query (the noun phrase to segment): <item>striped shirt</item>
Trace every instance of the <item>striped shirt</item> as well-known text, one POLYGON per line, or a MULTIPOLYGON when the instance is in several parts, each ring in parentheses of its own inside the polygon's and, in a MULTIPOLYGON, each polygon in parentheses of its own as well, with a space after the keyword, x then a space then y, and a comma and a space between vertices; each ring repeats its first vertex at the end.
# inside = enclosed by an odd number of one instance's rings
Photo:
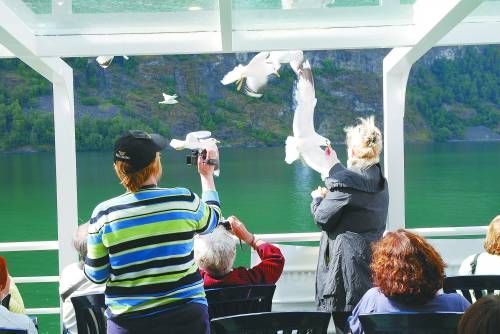
POLYGON ((193 237, 195 233, 210 233, 217 224, 220 216, 219 201, 217 191, 208 191, 203 193, 202 200, 188 189, 182 188, 167 188, 147 187, 135 193, 127 193, 101 203, 94 209, 90 222, 87 243, 88 248, 84 269, 86 276, 95 283, 107 283, 105 292, 108 318, 123 317, 142 317, 165 311, 174 307, 190 302, 206 303, 202 280, 193 257, 193 237))

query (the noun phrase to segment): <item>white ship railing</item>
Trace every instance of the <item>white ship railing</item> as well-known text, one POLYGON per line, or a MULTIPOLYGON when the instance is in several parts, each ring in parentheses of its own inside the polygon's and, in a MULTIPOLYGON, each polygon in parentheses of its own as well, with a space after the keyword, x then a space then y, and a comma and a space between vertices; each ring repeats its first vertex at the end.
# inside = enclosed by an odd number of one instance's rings
MULTIPOLYGON (((487 226, 471 226, 467 227, 448 227, 422 228, 408 229, 425 237, 449 237, 478 236, 484 236, 487 230, 487 226)), ((29 251, 52 250, 59 250, 59 245, 58 241, 31 241, 29 242, 8 242, 0 243, 0 252, 29 251)), ((271 234, 257 234, 256 237, 267 242, 276 243, 305 242, 318 242, 320 239, 320 232, 309 232, 307 233, 293 233, 271 234)), ((15 283, 53 283, 59 281, 59 276, 32 276, 28 277, 14 277, 15 283)), ((26 308, 27 314, 60 314, 60 307, 54 307, 52 308, 26 308)), ((287 268, 286 272, 290 273, 297 272, 305 272, 310 271, 310 266, 295 265, 287 268)), ((296 300, 290 301, 280 300, 281 303, 311 302, 310 298, 304 298, 304 300, 296 300)))

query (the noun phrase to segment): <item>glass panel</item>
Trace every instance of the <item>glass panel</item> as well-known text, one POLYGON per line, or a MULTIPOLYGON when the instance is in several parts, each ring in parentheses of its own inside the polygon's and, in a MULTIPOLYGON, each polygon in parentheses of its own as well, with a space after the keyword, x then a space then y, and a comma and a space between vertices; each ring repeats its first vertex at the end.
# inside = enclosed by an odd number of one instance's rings
POLYGON ((266 1, 262 0, 233 0, 233 30, 287 29, 298 29, 303 28, 307 29, 345 27, 361 27, 383 25, 413 24, 413 8, 412 4, 417 0, 407 1, 403 6, 399 0, 283 0, 266 1))
MULTIPOLYGON (((63 7, 67 3, 71 3, 73 12, 76 13, 101 13, 160 12, 182 11, 193 10, 212 10, 217 8, 218 0, 176 0, 172 1, 158 0, 144 0, 140 1, 120 0, 58 0, 54 5, 63 7)), ((22 0, 35 14, 48 14, 52 12, 52 0, 22 0)))
POLYGON ((35 14, 50 14, 52 10, 52 0, 23 0, 27 7, 31 9, 35 14))
POLYGON ((233 0, 233 9, 286 9, 309 8, 321 8, 344 7, 371 6, 377 6, 380 4, 380 0, 233 0))
POLYGON ((177 0, 173 1, 159 0, 144 0, 140 1, 118 0, 11 0, 6 3, 30 26, 37 35, 54 35, 134 33, 179 32, 206 31, 215 31, 219 30, 218 0, 177 0))
POLYGON ((150 12, 154 13, 161 12, 173 12, 193 10, 210 10, 217 9, 217 0, 194 0, 189 1, 183 0, 170 1, 160 0, 147 0, 141 1, 119 0, 73 0, 73 13, 121 13, 132 12, 136 13, 141 12, 150 12))

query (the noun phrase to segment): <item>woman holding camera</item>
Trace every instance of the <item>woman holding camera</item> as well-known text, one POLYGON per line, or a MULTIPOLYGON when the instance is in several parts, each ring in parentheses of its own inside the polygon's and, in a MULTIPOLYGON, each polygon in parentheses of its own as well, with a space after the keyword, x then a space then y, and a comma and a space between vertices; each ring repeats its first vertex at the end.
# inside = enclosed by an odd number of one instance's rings
POLYGON ((279 248, 273 245, 258 239, 246 229, 245 225, 234 216, 230 216, 227 221, 228 226, 219 225, 213 233, 206 235, 200 235, 195 238, 195 259, 199 267, 206 288, 212 288, 226 286, 261 284, 275 284, 278 280, 282 273, 284 265, 284 258, 279 248), (242 267, 233 268, 234 261, 236 256, 236 241, 232 234, 255 250, 258 254, 261 260, 259 264, 250 269, 242 267))
POLYGON ((126 193, 100 203, 94 210, 90 221, 84 270, 87 277, 95 283, 106 283, 107 332, 112 334, 141 333, 145 330, 149 333, 210 333, 206 298, 202 280, 193 256, 193 239, 195 234, 209 233, 215 228, 220 216, 219 201, 213 178, 214 166, 207 163, 208 159, 218 159, 217 148, 208 150, 205 160, 200 154, 197 165, 203 191, 202 200, 187 188, 162 188, 157 185, 163 172, 159 152, 166 147, 167 141, 160 135, 134 130, 117 139, 114 149, 114 168, 121 184, 127 189, 126 193))

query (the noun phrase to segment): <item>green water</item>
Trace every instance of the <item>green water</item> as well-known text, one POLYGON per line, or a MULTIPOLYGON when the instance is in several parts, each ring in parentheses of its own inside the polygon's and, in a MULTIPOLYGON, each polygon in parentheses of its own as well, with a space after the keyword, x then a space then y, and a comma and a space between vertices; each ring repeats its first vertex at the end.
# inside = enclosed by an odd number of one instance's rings
MULTIPOLYGON (((500 214, 500 142, 492 143, 460 143, 407 145, 405 161, 406 183, 406 220, 409 227, 486 225, 495 214, 500 214)), ((310 191, 321 183, 319 176, 298 162, 290 166, 285 164, 283 147, 273 148, 225 149, 221 150, 221 177, 216 181, 225 215, 235 214, 243 220, 253 233, 272 233, 316 231, 309 212, 310 191)), ((55 240, 57 235, 54 154, 0 154, 0 219, 3 228, 0 234, 0 241, 55 240)), ((79 153, 77 158, 79 218, 84 222, 98 202, 123 192, 112 171, 112 159, 110 153, 79 153)), ((25 253, 5 253, 12 276, 57 275, 57 253, 51 251, 25 253)), ((187 186, 200 193, 199 179, 195 169, 183 165, 184 153, 168 151, 163 154, 164 167, 163 186, 187 186)), ((28 307, 58 307, 56 283, 42 284, 21 284, 20 288, 28 307)), ((57 333, 58 316, 41 316, 40 333, 57 333)), ((337 147, 339 155, 345 162, 345 147, 337 147)))

